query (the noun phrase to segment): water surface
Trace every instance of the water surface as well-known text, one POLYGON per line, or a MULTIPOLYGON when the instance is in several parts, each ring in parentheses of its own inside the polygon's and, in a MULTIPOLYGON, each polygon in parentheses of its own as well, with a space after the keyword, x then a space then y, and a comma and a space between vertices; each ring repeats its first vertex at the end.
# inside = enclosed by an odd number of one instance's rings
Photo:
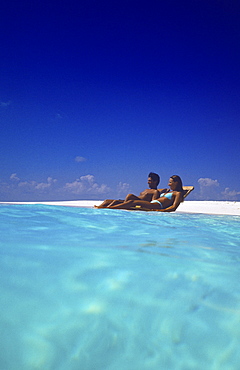
POLYGON ((0 368, 6 370, 30 370, 34 369, 55 370, 111 370, 208 369, 239 369, 240 357, 240 305, 239 268, 240 258, 239 225, 240 217, 148 212, 138 212, 38 205, 1 205, 0 210, 0 331, 0 368))

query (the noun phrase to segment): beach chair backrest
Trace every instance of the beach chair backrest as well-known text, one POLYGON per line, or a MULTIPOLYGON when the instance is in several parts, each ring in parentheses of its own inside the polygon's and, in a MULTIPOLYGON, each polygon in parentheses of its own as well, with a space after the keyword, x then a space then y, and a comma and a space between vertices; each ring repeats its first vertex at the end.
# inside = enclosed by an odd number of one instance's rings
POLYGON ((185 199, 194 189, 194 186, 183 186, 184 193, 183 197, 185 201, 185 199))

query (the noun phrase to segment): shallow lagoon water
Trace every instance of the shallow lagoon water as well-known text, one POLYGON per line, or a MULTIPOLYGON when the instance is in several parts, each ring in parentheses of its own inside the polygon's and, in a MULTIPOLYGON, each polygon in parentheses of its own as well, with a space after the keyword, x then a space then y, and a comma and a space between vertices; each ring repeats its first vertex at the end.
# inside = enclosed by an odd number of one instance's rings
POLYGON ((55 370, 107 370, 212 369, 239 369, 240 357, 240 293, 239 280, 240 252, 239 229, 240 217, 172 213, 138 212, 38 205, 0 205, 0 250, 1 254, 0 307, 0 368, 6 370, 30 370, 34 369, 55 370))

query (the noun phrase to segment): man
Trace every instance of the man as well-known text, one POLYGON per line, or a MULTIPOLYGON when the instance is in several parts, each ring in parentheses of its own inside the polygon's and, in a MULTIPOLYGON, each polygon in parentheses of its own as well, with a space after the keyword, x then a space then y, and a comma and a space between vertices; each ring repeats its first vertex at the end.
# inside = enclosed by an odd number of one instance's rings
POLYGON ((133 194, 128 194, 125 199, 125 201, 132 200, 140 200, 151 201, 154 193, 156 192, 158 184, 159 184, 160 180, 160 178, 158 174, 150 172, 148 176, 148 183, 149 189, 145 189, 145 190, 141 192, 139 196, 137 196, 133 194))
POLYGON ((114 205, 122 203, 122 202, 130 200, 144 200, 149 202, 151 201, 154 194, 158 191, 157 187, 160 181, 160 178, 158 174, 151 172, 150 172, 148 176, 148 183, 149 189, 145 189, 145 190, 141 192, 139 196, 137 196, 133 194, 128 194, 125 199, 124 201, 122 200, 118 200, 108 199, 104 201, 101 205, 95 207, 98 208, 105 208, 109 205, 111 204, 111 206, 114 205))

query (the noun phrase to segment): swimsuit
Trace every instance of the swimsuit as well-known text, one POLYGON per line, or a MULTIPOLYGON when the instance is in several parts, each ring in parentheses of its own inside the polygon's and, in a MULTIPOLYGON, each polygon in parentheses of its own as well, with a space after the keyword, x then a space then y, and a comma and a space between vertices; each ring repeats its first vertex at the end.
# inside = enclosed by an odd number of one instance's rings
MULTIPOLYGON (((172 198, 173 192, 168 192, 160 194, 160 197, 158 198, 164 197, 168 198, 170 201, 172 198)), ((163 206, 161 202, 157 200, 153 200, 149 203, 158 203, 160 206, 162 210, 163 208, 163 206)))
POLYGON ((161 208, 163 208, 162 203, 160 201, 156 200, 153 200, 149 203, 158 203, 159 204, 161 208))
POLYGON ((171 192, 166 192, 168 193, 164 193, 160 194, 160 197, 165 197, 169 199, 169 200, 173 198, 172 197, 173 193, 171 192))

